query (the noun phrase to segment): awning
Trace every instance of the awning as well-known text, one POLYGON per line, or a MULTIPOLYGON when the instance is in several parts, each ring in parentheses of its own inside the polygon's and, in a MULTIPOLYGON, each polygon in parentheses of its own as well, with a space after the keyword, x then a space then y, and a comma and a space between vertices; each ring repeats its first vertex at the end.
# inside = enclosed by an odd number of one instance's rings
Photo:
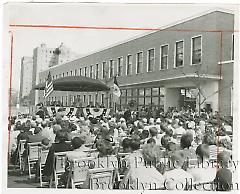
MULTIPOLYGON (((64 77, 53 80, 53 87, 55 91, 73 91, 86 92, 103 91, 107 91, 111 89, 104 83, 99 80, 90 78, 89 77, 79 76, 66 76, 68 77, 64 77)), ((45 82, 39 84, 34 87, 35 90, 44 90, 45 88, 45 82)))

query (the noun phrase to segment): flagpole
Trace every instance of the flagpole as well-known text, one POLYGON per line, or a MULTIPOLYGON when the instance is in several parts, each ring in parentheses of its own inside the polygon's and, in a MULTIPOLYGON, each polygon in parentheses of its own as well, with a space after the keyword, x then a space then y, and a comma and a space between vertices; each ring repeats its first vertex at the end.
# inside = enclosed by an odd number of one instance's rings
POLYGON ((47 98, 44 98, 43 96, 43 102, 45 105, 46 107, 47 105, 47 98))

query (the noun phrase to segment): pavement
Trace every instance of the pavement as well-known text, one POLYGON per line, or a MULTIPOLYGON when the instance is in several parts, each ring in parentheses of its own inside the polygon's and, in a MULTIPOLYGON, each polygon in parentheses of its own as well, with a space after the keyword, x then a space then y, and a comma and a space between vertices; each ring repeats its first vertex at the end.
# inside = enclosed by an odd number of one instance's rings
POLYGON ((10 188, 41 188, 39 180, 36 180, 35 177, 32 177, 30 180, 28 173, 26 172, 22 174, 21 173, 20 169, 10 165, 8 169, 8 178, 7 187, 10 188))

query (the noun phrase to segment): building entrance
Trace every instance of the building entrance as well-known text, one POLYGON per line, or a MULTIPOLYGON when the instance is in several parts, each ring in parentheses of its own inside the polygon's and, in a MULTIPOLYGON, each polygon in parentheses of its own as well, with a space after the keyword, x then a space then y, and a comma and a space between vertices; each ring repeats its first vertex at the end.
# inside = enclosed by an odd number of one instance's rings
POLYGON ((179 104, 181 108, 182 107, 187 108, 188 107, 192 109, 196 109, 196 103, 198 92, 199 91, 195 88, 181 88, 180 90, 181 96, 180 95, 180 100, 179 104))

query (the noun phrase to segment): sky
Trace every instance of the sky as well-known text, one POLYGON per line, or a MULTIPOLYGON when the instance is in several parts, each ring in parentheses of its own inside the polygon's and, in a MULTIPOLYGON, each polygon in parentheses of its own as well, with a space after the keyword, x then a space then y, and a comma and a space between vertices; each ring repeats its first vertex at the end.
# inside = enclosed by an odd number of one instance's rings
POLYGON ((146 31, 116 30, 70 29, 35 28, 17 28, 9 27, 9 24, 48 25, 83 26, 106 27, 119 27, 142 28, 156 28, 170 24, 217 7, 218 8, 235 11, 236 7, 232 5, 218 5, 212 4, 208 5, 190 4, 183 5, 177 4, 105 4, 64 3, 7 3, 4 8, 4 16, 5 44, 10 45, 9 31, 13 32, 13 69, 12 86, 15 90, 19 90, 20 76, 21 56, 33 56, 33 49, 44 43, 51 48, 56 48, 62 43, 76 53, 80 55, 84 55, 117 43, 134 37, 141 34, 146 33, 146 31))

